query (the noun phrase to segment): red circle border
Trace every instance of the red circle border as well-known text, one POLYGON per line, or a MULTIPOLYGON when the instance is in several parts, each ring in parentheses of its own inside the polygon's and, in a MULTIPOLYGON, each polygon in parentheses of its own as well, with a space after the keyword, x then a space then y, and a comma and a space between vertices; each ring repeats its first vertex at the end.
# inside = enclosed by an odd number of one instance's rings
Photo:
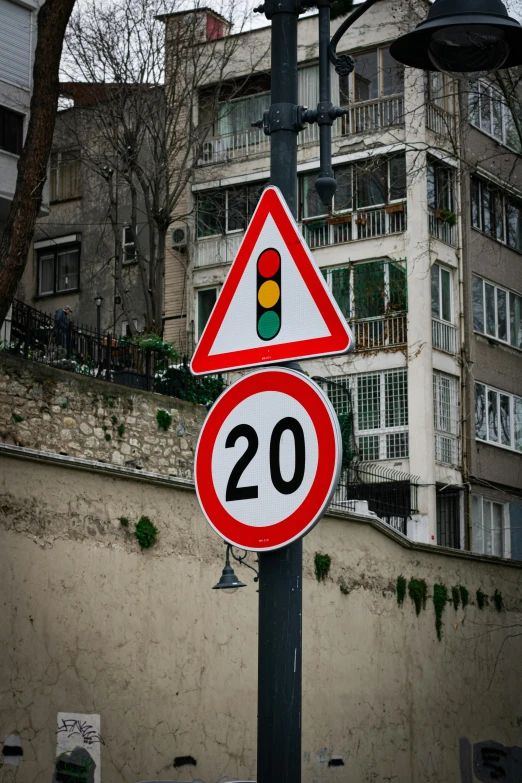
POLYGON ((305 534, 319 519, 331 495, 334 482, 337 478, 340 461, 340 440, 334 412, 321 390, 300 374, 283 368, 258 370, 236 381, 219 397, 206 418, 198 439, 195 460, 195 478, 196 490, 201 507, 207 519, 216 532, 228 542, 246 550, 261 551, 283 547, 305 534), (290 395, 303 406, 309 415, 315 428, 318 444, 318 462, 315 476, 307 496, 296 510, 290 515, 276 524, 264 527, 253 527, 240 522, 230 515, 219 500, 212 481, 212 458, 215 443, 221 427, 232 410, 249 396, 267 391, 275 391, 290 395))

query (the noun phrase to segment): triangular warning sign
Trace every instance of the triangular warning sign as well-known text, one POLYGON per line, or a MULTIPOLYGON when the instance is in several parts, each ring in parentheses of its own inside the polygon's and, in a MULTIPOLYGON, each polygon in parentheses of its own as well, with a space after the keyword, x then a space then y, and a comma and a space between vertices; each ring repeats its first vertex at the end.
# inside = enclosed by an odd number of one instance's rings
POLYGON ((354 349, 352 333, 311 254, 278 188, 269 186, 263 193, 191 361, 191 370, 194 375, 199 375, 299 359, 346 353, 354 349))

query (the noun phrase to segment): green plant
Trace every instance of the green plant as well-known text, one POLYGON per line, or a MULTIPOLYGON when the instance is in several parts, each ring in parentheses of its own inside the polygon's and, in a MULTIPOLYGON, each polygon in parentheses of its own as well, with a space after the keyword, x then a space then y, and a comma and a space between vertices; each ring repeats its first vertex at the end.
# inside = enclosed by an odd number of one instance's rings
POLYGON ((114 403, 115 404, 113 399, 109 399, 108 401, 108 405, 111 409, 114 407, 114 403))
POLYGON ((415 606, 417 617, 420 613, 420 611, 426 607, 427 591, 427 585, 424 579, 411 578, 408 584, 408 593, 415 606))
POLYGON ((14 413, 12 415, 14 421, 17 423, 24 421, 24 417, 18 414, 14 413))
POLYGON ((121 516, 119 519, 121 525, 125 527, 128 527, 129 523, 129 519, 127 517, 121 516))
POLYGON ((351 410, 347 412, 338 414, 338 419, 341 431, 342 453, 342 462, 341 467, 343 470, 349 467, 353 460, 356 454, 353 444, 353 413, 351 410))
POLYGON ((104 437, 106 441, 111 441, 111 435, 109 433, 105 433, 104 437))
POLYGON ((445 585, 435 584, 434 587, 433 600, 435 611, 435 625, 438 639, 440 642, 442 635, 442 615, 446 604, 448 600, 448 593, 445 585))
POLYGON ((175 365, 156 372, 154 383, 154 391, 193 403, 211 406, 224 389, 225 385, 222 377, 193 377, 188 367, 175 365))
POLYGON ((348 595, 350 591, 348 587, 344 584, 340 584, 340 590, 343 595, 348 595))
POLYGON ((175 361, 180 357, 177 351, 171 343, 163 341, 159 335, 155 333, 144 333, 133 338, 133 342, 142 350, 151 350, 160 356, 167 358, 170 360, 175 361))
POLYGON ((108 426, 106 425, 102 425, 102 428, 105 432, 108 428, 108 426))
POLYGON ((172 415, 167 411, 163 409, 159 409, 157 412, 156 417, 158 425, 158 428, 162 429, 167 432, 170 427, 172 422, 172 415))
POLYGON ((145 549, 150 547, 155 543, 157 536, 157 529, 147 516, 142 516, 136 525, 134 534, 138 541, 140 548, 145 549))
POLYGON ((118 436, 121 438, 122 436, 123 438, 125 428, 124 423, 120 423, 117 429, 118 436))
POLYGON ((65 402, 62 402, 61 407, 62 409, 66 409, 68 404, 67 401, 63 401, 65 402))
POLYGON ((476 592, 477 604, 479 609, 482 610, 484 607, 486 603, 486 596, 484 592, 483 592, 480 587, 476 592))
POLYGON ((404 576, 400 575, 397 578, 396 592, 397 598, 397 604, 402 607, 406 593, 407 582, 404 576))
POLYGON ((438 215, 439 219, 446 223, 448 226, 452 227, 456 225, 457 221, 457 217, 455 213, 448 209, 443 209, 438 211, 438 215))
POLYGON ((318 582, 321 581, 325 581, 326 577, 327 577, 330 570, 331 563, 331 559, 328 554, 316 553, 314 558, 315 572, 316 577, 318 582))
POLYGON ((497 612, 502 612, 503 606, 503 598, 501 592, 496 589, 493 597, 493 601, 497 612))
POLYGON ((117 424, 118 420, 116 416, 114 415, 111 416, 111 421, 114 426, 117 424))
POLYGON ((457 610, 460 604, 460 591, 458 586, 453 586, 451 589, 453 606, 455 610, 457 610))
POLYGON ((466 608, 469 602, 469 592, 465 586, 459 585, 460 596, 463 608, 466 608))

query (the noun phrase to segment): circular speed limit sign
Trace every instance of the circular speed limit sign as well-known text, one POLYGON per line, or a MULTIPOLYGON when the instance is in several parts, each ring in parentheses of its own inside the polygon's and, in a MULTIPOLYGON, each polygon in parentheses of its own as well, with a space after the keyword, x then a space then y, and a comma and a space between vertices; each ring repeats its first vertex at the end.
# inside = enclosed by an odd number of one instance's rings
POLYGON ((198 440, 195 461, 195 482, 199 501, 206 518, 219 535, 239 548, 257 551, 265 551, 280 548, 306 534, 318 521, 329 502, 338 482, 341 463, 341 436, 337 417, 328 398, 316 384, 301 373, 282 368, 271 368, 252 372, 234 383, 219 397, 206 418, 198 440))

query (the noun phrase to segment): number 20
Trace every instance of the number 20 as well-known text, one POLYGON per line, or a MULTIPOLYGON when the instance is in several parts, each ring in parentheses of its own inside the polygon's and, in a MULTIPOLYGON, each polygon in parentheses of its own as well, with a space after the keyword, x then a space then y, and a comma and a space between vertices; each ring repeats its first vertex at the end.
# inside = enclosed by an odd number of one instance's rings
MULTIPOLYGON (((270 440, 269 454, 270 474, 272 483, 277 491, 286 495, 294 493, 301 485, 304 477, 305 467, 305 442, 303 430, 298 420, 292 417, 285 417, 275 425, 270 440), (283 433, 287 430, 293 434, 295 452, 294 473, 290 481, 285 481, 281 475, 280 454, 280 444, 283 433)), ((254 485, 242 487, 237 487, 241 476, 256 454, 259 446, 258 436, 254 428, 247 424, 240 424, 233 428, 227 437, 225 444, 226 449, 234 447, 239 438, 244 437, 248 440, 247 449, 239 459, 232 470, 226 487, 226 501, 232 501, 258 498, 258 486, 254 485)))

